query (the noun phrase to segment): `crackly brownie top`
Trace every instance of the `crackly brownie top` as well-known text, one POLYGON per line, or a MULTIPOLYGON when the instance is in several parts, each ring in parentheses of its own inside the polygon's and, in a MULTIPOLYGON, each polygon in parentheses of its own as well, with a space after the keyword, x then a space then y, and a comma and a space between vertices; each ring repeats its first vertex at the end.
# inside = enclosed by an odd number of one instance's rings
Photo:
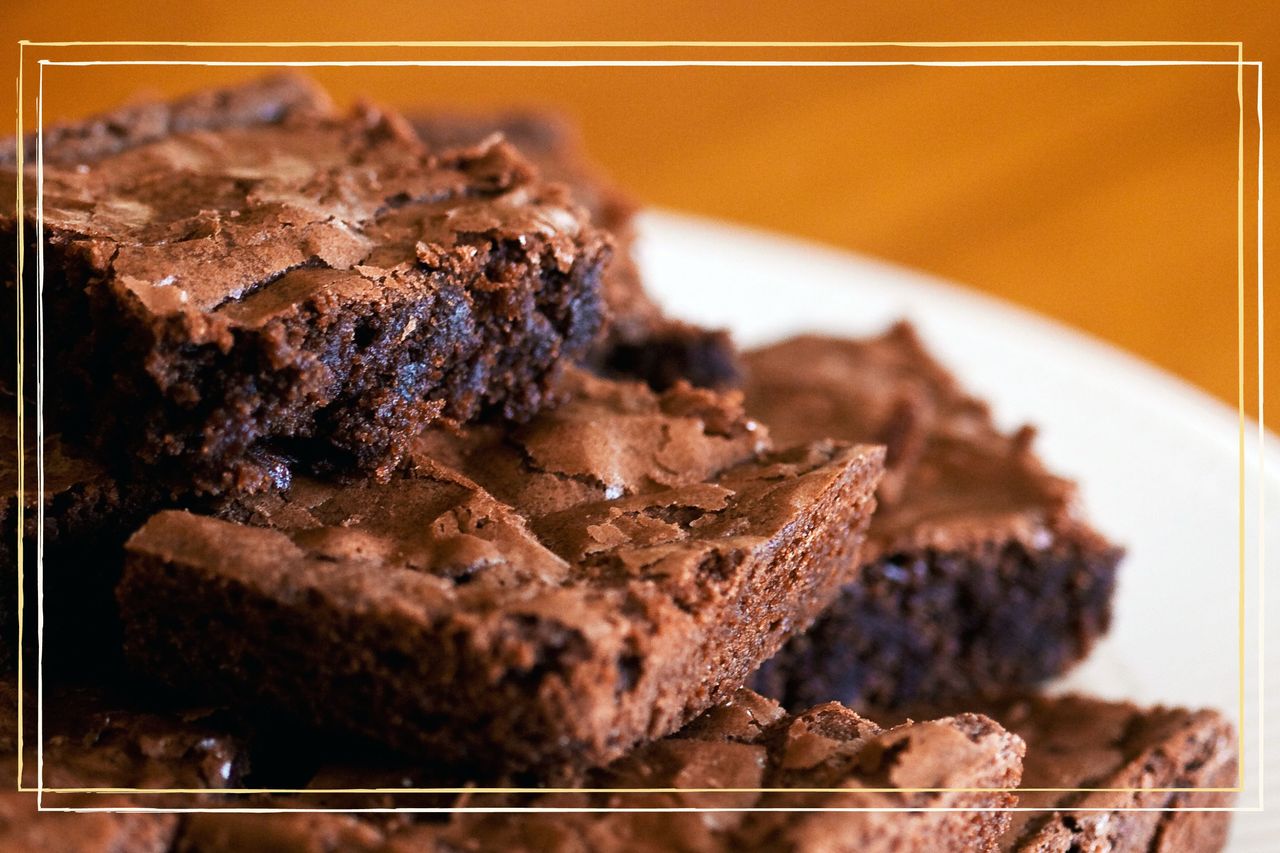
POLYGON ((1027 427, 1011 435, 999 432, 985 403, 965 393, 951 374, 929 354, 910 325, 901 322, 879 336, 854 341, 806 335, 748 353, 747 410, 768 425, 777 445, 827 436, 847 440, 885 443, 888 472, 880 493, 882 507, 873 520, 870 538, 873 550, 895 550, 924 547, 955 548, 992 538, 1016 537, 1036 548, 1051 540, 1051 531, 1070 521, 1075 497, 1074 485, 1047 472, 1032 450, 1034 431, 1027 427))
POLYGON ((596 774, 599 787, 744 788, 919 788, 958 787, 981 782, 978 777, 1012 771, 1004 785, 1015 779, 1021 748, 1000 726, 979 715, 964 714, 936 721, 910 722, 888 731, 833 701, 792 716, 777 703, 743 687, 672 736, 644 746, 596 774))
POLYGON ((460 612, 482 613, 501 633, 503 620, 546 616, 585 638, 602 655, 625 655, 630 643, 672 643, 674 638, 635 637, 634 628, 646 620, 692 619, 704 603, 734 600, 751 581, 741 566, 767 544, 833 486, 869 494, 881 467, 879 449, 821 442, 780 453, 768 452, 765 431, 743 413, 738 397, 679 387, 658 396, 641 384, 606 381, 572 370, 565 378, 570 401, 520 427, 432 428, 412 449, 410 469, 384 485, 365 480, 343 484, 298 478, 289 493, 239 499, 224 506, 223 515, 244 525, 169 511, 155 516, 129 543, 133 552, 192 565, 289 597, 313 590, 332 600, 356 601, 394 621, 420 625, 460 612))
POLYGON ((549 112, 513 112, 482 114, 440 112, 410 116, 414 129, 428 146, 438 149, 476 145, 498 133, 535 164, 547 180, 563 183, 590 214, 593 223, 611 232, 617 247, 603 280, 603 290, 612 316, 611 335, 627 341, 641 341, 664 329, 667 335, 693 335, 695 328, 670 322, 645 290, 630 250, 635 239, 634 226, 635 202, 608 179, 600 168, 589 158, 581 134, 565 117, 549 112))
MULTIPOLYGON (((199 850, 232 850, 258 839, 306 850, 337 843, 359 850, 651 850, 816 849, 813 845, 839 836, 854 849, 891 849, 921 829, 904 813, 741 812, 748 808, 793 809, 812 807, 889 808, 947 806, 955 794, 915 790, 899 793, 868 789, 976 788, 991 794, 967 795, 967 803, 990 807, 1009 805, 1021 771, 1022 742, 986 717, 968 714, 885 729, 834 702, 788 716, 776 702, 741 688, 671 736, 649 743, 590 776, 583 787, 598 790, 509 796, 477 793, 455 803, 475 807, 706 809, 700 812, 456 814, 446 823, 406 820, 383 822, 335 815, 309 816, 278 814, 253 822, 240 815, 198 815, 186 826, 187 840, 199 850), (809 788, 817 791, 760 791, 769 788, 809 788)), ((948 849, 960 849, 956 840, 935 835, 933 840, 948 849)), ((998 827, 1006 818, 997 812, 983 819, 998 827)), ((316 807, 311 796, 289 804, 316 807)), ((413 795, 398 795, 407 806, 413 795)))
POLYGON ((575 199, 591 213, 593 222, 616 234, 620 231, 629 232, 635 205, 621 190, 612 184, 588 157, 580 133, 566 117, 552 112, 514 111, 488 114, 471 114, 444 112, 410 115, 410 120, 419 137, 430 147, 438 150, 474 146, 494 134, 500 134, 538 167, 546 179, 567 184, 575 199))
POLYGON ((332 301, 374 301, 382 294, 423 287, 422 276, 477 269, 496 290, 508 279, 530 273, 525 264, 548 264, 566 272, 581 253, 600 254, 604 241, 560 187, 543 183, 529 164, 503 141, 450 152, 428 150, 401 116, 366 105, 340 116, 305 81, 275 80, 211 94, 158 112, 126 111, 54 134, 84 143, 44 164, 44 222, 50 240, 73 247, 89 267, 152 313, 204 315, 206 320, 192 327, 193 337, 211 336, 227 326, 260 326, 307 299, 322 310, 332 301), (526 260, 516 264, 492 246, 520 245, 526 260), (121 125, 119 133, 93 131, 93 127, 121 125))
MULTIPOLYGON (((825 442, 779 454, 769 453, 766 431, 743 413, 739 398, 681 386, 659 395, 640 384, 601 380, 575 369, 566 374, 562 387, 569 401, 521 426, 477 425, 426 430, 413 445, 407 472, 386 484, 364 481, 340 483, 298 477, 289 492, 238 499, 223 506, 222 516, 275 531, 242 529, 242 540, 287 558, 371 564, 414 572, 424 601, 489 601, 496 595, 521 596, 537 590, 550 594, 567 581, 585 579, 610 587, 629 577, 654 580, 682 598, 702 596, 717 542, 748 548, 773 534, 838 472, 853 464, 869 478, 878 466, 877 451, 825 442)), ((147 547, 162 547, 160 538, 186 536, 181 515, 170 525, 148 525, 147 547)))

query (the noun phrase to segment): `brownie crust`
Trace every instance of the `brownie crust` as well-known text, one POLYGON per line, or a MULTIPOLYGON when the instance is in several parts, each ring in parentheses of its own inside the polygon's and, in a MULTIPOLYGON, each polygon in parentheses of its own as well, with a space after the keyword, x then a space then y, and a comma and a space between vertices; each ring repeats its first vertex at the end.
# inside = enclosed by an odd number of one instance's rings
MULTIPOLYGON (((271 815, 194 815, 186 822, 177 848, 217 853, 265 843, 290 849, 345 849, 391 851, 526 850, 550 851, 683 850, 700 853, 736 850, 947 851, 993 850, 1009 823, 1009 812, 966 809, 999 809, 1014 804, 1012 789, 1021 775, 1022 742, 985 717, 967 714, 884 729, 833 702, 789 716, 777 704, 747 690, 737 690, 673 736, 644 745, 583 780, 592 791, 516 795, 472 794, 454 804, 495 808, 572 809, 719 809, 700 812, 454 814, 445 822, 385 816, 275 814, 271 815), (793 809, 812 808, 953 808, 959 811, 807 812, 793 809), (967 788, 963 791, 886 793, 866 789, 896 787, 912 788, 967 788), (822 791, 729 791, 724 788, 816 788, 822 791), (748 808, 793 810, 742 812, 748 808), (644 793, 624 789, 666 789, 644 793)), ((309 795, 288 801, 292 805, 315 805, 309 795)), ((409 794, 397 802, 414 804, 409 794)))
POLYGON ((221 701, 259 701, 439 762, 466 760, 479 771, 562 775, 607 762, 642 740, 667 735, 734 689, 789 636, 809 626, 856 564, 881 467, 881 450, 826 442, 773 452, 764 430, 743 415, 738 399, 681 385, 659 396, 640 384, 606 381, 578 372, 567 378, 568 403, 518 429, 427 430, 413 450, 413 469, 391 483, 297 480, 289 493, 232 501, 217 519, 171 511, 154 516, 131 540, 119 594, 127 650, 141 670, 179 684, 215 688, 221 701))
MULTIPOLYGON (((1075 695, 1062 697, 1028 697, 991 703, 988 710, 1028 743, 1022 786, 1026 788, 1231 788, 1238 784, 1237 740, 1232 725, 1217 711, 1164 707, 1140 708, 1125 702, 1107 702, 1075 695)), ((1004 847, 1026 853, 1066 853, 1073 850, 1105 850, 1117 853, 1172 853, 1191 850, 1211 852, 1225 848, 1231 813, 1195 810, 1230 806, 1236 797, 1229 791, 1112 790, 1086 793, 1026 792, 1019 794, 1020 805, 1054 810, 1047 813, 1019 813, 1007 833, 1004 847), (1173 811, 1142 811, 1138 809, 1177 809, 1173 811)))
MULTIPOLYGON (((52 401, 109 462, 128 468, 140 463, 213 492, 259 490, 282 482, 290 459, 388 476, 417 432, 436 417, 465 422, 485 413, 520 421, 540 409, 558 366, 581 358, 604 324, 599 280, 612 248, 560 186, 550 185, 507 144, 497 141, 465 149, 429 152, 400 115, 365 105, 341 116, 309 82, 291 78, 199 95, 185 101, 120 112, 52 133, 45 159, 45 309, 60 319, 47 343, 52 401)), ((14 233, 15 221, 0 216, 0 236, 14 233)), ((15 280, 10 252, 6 280, 15 280)))
POLYGON ((794 639, 755 676, 753 687, 796 708, 833 698, 871 714, 918 704, 1002 694, 1056 677, 1083 658, 1109 626, 1116 569, 1123 552, 1091 528, 1079 515, 1074 484, 1048 472, 1034 452, 1030 427, 1009 435, 997 430, 987 405, 969 395, 927 351, 911 327, 901 323, 879 336, 856 341, 802 336, 748 354, 747 410, 767 424, 779 445, 823 436, 886 444, 888 471, 878 493, 880 508, 871 523, 861 569, 810 632, 794 639))
POLYGON ((636 204, 588 157, 583 140, 570 122, 551 112, 512 112, 508 113, 465 115, 453 113, 420 114, 411 118, 415 129, 427 145, 440 148, 476 145, 496 132, 539 167, 546 178, 569 186, 575 200, 586 207, 594 223, 613 235, 617 249, 602 279, 603 298, 610 315, 606 333, 589 352, 584 362, 601 375, 640 379, 661 392, 683 379, 698 387, 727 388, 740 386, 744 372, 737 350, 727 332, 699 327, 667 316, 646 292, 634 254, 636 204))

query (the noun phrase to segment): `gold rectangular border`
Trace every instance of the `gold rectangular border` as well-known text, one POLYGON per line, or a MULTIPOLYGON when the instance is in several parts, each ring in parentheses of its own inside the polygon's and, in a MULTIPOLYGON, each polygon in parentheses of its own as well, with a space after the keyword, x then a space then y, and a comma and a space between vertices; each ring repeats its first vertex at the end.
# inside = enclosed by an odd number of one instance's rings
MULTIPOLYGON (((37 102, 37 226, 40 237, 36 262, 38 279, 43 280, 43 71, 45 66, 132 65, 183 65, 260 67, 561 65, 582 66, 655 65, 704 66, 919 66, 942 67, 997 66, 1188 66, 1235 65, 1237 69, 1238 135, 1237 158, 1237 256, 1239 476, 1239 685, 1238 785, 1230 788, 1019 788, 1026 792, 1242 792, 1245 788, 1244 768, 1246 567, 1245 562, 1245 439, 1244 298, 1244 66, 1257 68, 1258 172, 1258 384, 1259 470, 1263 477, 1259 484, 1259 578, 1261 582, 1265 480, 1263 387, 1263 191, 1262 62, 1244 62, 1242 41, 1126 41, 784 42, 762 41, 442 41, 374 42, 210 42, 122 41, 47 42, 20 40, 17 85, 17 282, 21 282, 24 268, 23 143, 23 76, 26 47, 127 46, 235 47, 459 47, 476 48, 649 47, 868 47, 881 46, 943 48, 970 47, 1046 47, 1235 46, 1237 61, 1092 60, 1088 61, 833 61, 829 62, 713 61, 430 61, 356 62, 251 61, 38 61, 40 86, 37 102)), ((36 791, 39 811, 271 812, 276 811, 362 812, 367 811, 445 812, 600 811, 768 811, 777 809, 496 809, 474 808, 415 809, 260 809, 44 808, 43 793, 214 793, 218 794, 301 793, 544 793, 569 792, 653 793, 682 791, 687 793, 746 792, 851 793, 847 788, 715 788, 711 789, 473 788, 271 789, 210 789, 48 788, 43 786, 42 713, 43 587, 43 451, 37 463, 37 562, 38 632, 37 788, 22 787, 23 757, 23 549, 18 546, 18 791, 36 791)), ((24 410, 19 405, 17 421, 18 450, 17 535, 21 544, 24 527, 24 410)), ((23 398, 24 310, 23 287, 17 287, 18 398, 23 398)), ((976 792, 988 788, 867 788, 857 793, 976 792)), ((37 437, 44 439, 42 373, 37 378, 37 437)), ((1256 811, 1261 809, 1261 789, 1259 806, 1204 809, 1125 809, 1131 811, 1256 811)), ((897 811, 901 809, 798 808, 783 811, 897 811)), ((1264 698, 1259 684, 1259 723, 1261 727, 1264 698)), ((1049 811, 1053 809, 1012 808, 993 811, 1049 811)), ((1265 650, 1259 645, 1259 682, 1265 650)), ((37 332, 37 346, 42 350, 42 326, 37 332)), ((1259 760, 1260 787, 1266 761, 1259 760)), ((974 810, 935 808, 926 811, 974 810)))

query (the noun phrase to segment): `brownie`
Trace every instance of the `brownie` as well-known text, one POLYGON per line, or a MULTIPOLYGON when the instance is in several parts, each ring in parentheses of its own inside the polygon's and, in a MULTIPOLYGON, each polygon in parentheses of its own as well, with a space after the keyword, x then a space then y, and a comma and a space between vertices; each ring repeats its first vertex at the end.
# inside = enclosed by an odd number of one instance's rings
POLYGON ((640 740, 668 734, 735 688, 789 636, 811 623, 855 566, 881 468, 881 449, 822 441, 774 452, 765 431, 742 413, 741 397, 678 385, 660 396, 642 384, 602 380, 576 370, 563 379, 567 403, 519 428, 489 425, 425 430, 410 450, 411 465, 389 483, 296 478, 289 491, 229 500, 218 518, 173 511, 157 514, 130 540, 119 594, 127 651, 142 672, 213 691, 222 701, 265 703, 435 761, 466 761, 469 768, 559 774, 614 759, 640 740))
POLYGON ((414 116, 411 122, 426 144, 440 148, 473 145, 499 133, 540 168, 547 179, 564 183, 591 215, 592 221, 613 235, 618 248, 602 279, 604 298, 612 320, 603 339, 590 351, 585 362, 601 374, 642 379, 658 390, 665 390, 681 378, 700 387, 725 388, 737 386, 743 377, 740 359, 727 331, 702 328, 667 316, 646 292, 634 255, 636 204, 589 159, 577 128, 565 118, 554 113, 525 111, 488 114, 431 113, 414 116))
POLYGON ((24 450, 20 460, 25 471, 21 531, 19 535, 17 483, 19 464, 16 406, 10 398, 0 413, 0 476, 6 484, 6 500, 0 504, 0 588, 7 591, 0 609, 0 668, 17 665, 17 561, 19 549, 23 550, 27 655, 34 655, 37 613, 37 533, 41 503, 44 515, 45 617, 45 664, 58 669, 95 669, 111 661, 119 646, 119 627, 112 593, 123 563, 123 543, 131 532, 163 505, 181 502, 166 489, 147 479, 118 479, 91 458, 87 450, 68 442, 48 424, 44 449, 44 502, 38 496, 37 464, 42 454, 36 438, 35 412, 29 410, 24 420, 24 450))
MULTIPOLYGON (((320 91, 302 79, 256 82, 140 110, 125 110, 50 133, 44 157, 45 311, 60 322, 46 325, 46 398, 108 462, 155 472, 212 493, 259 490, 281 482, 291 461, 359 471, 386 479, 423 425, 440 418, 463 422, 485 415, 522 421, 541 408, 557 368, 584 355, 605 319, 599 281, 611 243, 560 185, 547 183, 510 145, 497 140, 449 151, 429 150, 400 115, 365 104, 340 115, 320 91)), ((0 242, 13 243, 15 220, 0 216, 0 242)), ((27 213, 28 254, 35 254, 34 210, 27 213)), ((8 253, 6 279, 13 281, 14 254, 8 253)))
POLYGON ((473 794, 456 804, 481 808, 585 809, 720 809, 700 812, 455 813, 447 822, 409 819, 386 822, 335 814, 191 815, 176 849, 210 852, 256 848, 317 850, 340 849, 391 851, 549 850, 554 851, 683 850, 687 851, 782 850, 992 850, 1010 823, 1010 812, 977 810, 1011 807, 1021 770, 1022 742, 985 717, 969 714, 884 729, 833 702, 791 716, 775 703, 749 691, 739 689, 673 736, 647 744, 585 779, 595 791, 508 795, 473 794), (802 808, 955 809, 951 811, 795 811, 802 808), (967 789, 893 793, 863 790, 887 787, 967 789), (725 788, 818 788, 826 791, 719 791, 725 788), (638 788, 666 789, 647 793, 619 790, 638 788))
POLYGON ((1080 661, 1109 626, 1116 569, 1123 552, 1090 527, 1078 512, 1075 484, 1049 473, 1033 451, 1033 429, 1004 434, 994 424, 987 405, 969 395, 927 351, 909 324, 898 324, 880 336, 857 340, 802 336, 748 354, 747 410, 767 424, 778 445, 824 437, 886 444, 888 472, 878 495, 881 506, 871 523, 860 569, 809 633, 794 640, 755 677, 754 687, 794 708, 833 698, 872 714, 907 705, 1002 694, 1052 678, 1080 661))
POLYGON ((1003 850, 1040 853, 1082 851, 1173 853, 1177 851, 1212 851, 1224 849, 1230 822, 1230 812, 1207 812, 1203 809, 1230 807, 1236 796, 1230 791, 1152 790, 1194 788, 1232 788, 1238 784, 1238 744, 1232 724, 1216 711, 1161 706, 1145 707, 1073 694, 1058 696, 1019 694, 1001 697, 965 700, 913 708, 909 715, 929 718, 962 708, 989 716, 1027 744, 1017 805, 1034 811, 1016 812, 1000 844, 1003 850))

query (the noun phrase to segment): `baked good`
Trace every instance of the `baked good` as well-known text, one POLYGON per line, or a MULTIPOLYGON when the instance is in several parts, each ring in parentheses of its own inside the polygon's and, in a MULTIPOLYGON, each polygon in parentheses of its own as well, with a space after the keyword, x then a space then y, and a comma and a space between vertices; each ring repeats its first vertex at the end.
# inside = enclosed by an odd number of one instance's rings
MULTIPOLYGON (((1230 788, 1238 785, 1237 742, 1231 724, 1215 711, 1164 707, 1140 708, 1128 702, 1108 702, 1081 696, 1050 697, 1036 696, 991 703, 989 711, 1028 743, 1022 786, 1029 788, 1230 788)), ((1118 852, 1220 851, 1226 843, 1231 813, 1195 811, 1230 806, 1235 794, 1226 792, 1144 791, 1099 791, 1087 793, 1020 792, 1018 805, 1054 811, 1016 814, 1004 846, 1029 853, 1100 849, 1118 852), (1138 809, 1178 809, 1174 811, 1142 811, 1138 809)))
POLYGON ((1226 842, 1231 813, 1203 811, 1232 805, 1234 792, 1166 790, 1184 788, 1232 788, 1238 784, 1238 743, 1232 724, 1216 711, 1163 706, 1145 707, 1072 694, 1059 696, 1022 694, 913 708, 911 716, 930 718, 961 707, 987 715, 1024 740, 1026 749, 1017 806, 1035 810, 1015 813, 1000 848, 1021 853, 1064 853, 1087 850, 1114 853, 1166 853, 1222 850, 1226 842))
MULTIPOLYGON (((158 507, 174 501, 167 491, 148 479, 119 480, 90 458, 87 453, 48 431, 43 452, 44 469, 45 663, 54 667, 98 667, 118 650, 118 629, 112 592, 122 564, 124 540, 158 507)), ((23 465, 25 469, 21 535, 18 530, 18 477, 17 410, 11 399, 7 408, 0 409, 0 479, 6 485, 5 499, 0 505, 0 588, 8 591, 0 605, 0 669, 17 665, 17 562, 19 549, 23 550, 28 655, 34 652, 37 580, 36 543, 40 504, 37 488, 37 463, 41 456, 33 410, 25 418, 23 465)))
MULTIPOLYGON (((285 77, 104 116, 45 135, 43 208, 46 312, 60 321, 46 326, 46 397, 111 464, 147 466, 211 493, 258 490, 281 483, 289 460, 359 470, 385 479, 422 426, 440 417, 465 422, 485 413, 520 421, 540 409, 557 368, 583 356, 604 323, 599 281, 611 244, 560 186, 549 184, 508 145, 499 141, 445 152, 427 150, 401 116, 366 105, 340 116, 318 89, 303 80, 285 77)), ((15 220, 0 216, 0 243, 14 243, 15 220)), ((33 210, 29 212, 25 235, 37 240, 33 210)), ((13 252, 2 263, 13 282, 13 252)))
POLYGON ((616 791, 515 795, 471 795, 457 804, 485 808, 697 808, 723 811, 648 813, 456 813, 445 823, 412 820, 381 823, 348 815, 192 815, 176 848, 210 853, 245 849, 268 839, 275 849, 342 849, 392 851, 578 851, 653 850, 720 851, 741 850, 958 851, 993 850, 1009 822, 1009 812, 975 810, 1009 808, 1020 773, 1022 742, 985 717, 967 714, 885 730, 833 702, 790 717, 775 703, 740 689, 675 735, 646 745, 589 777, 587 786, 598 789, 669 788, 651 793, 616 791), (734 809, 902 808, 955 808, 953 812, 725 811, 734 809), (716 791, 709 788, 828 788, 821 792, 716 791), (957 791, 888 793, 867 790, 888 787, 970 789, 957 791))
POLYGON ((618 248, 602 279, 603 293, 611 319, 605 335, 589 353, 585 363, 605 375, 640 378, 661 391, 682 379, 700 387, 727 388, 740 384, 742 371, 737 352, 727 332, 702 328, 667 316, 646 292, 634 255, 636 204, 589 159, 578 130, 566 119, 553 113, 528 111, 470 115, 443 112, 415 115, 411 122, 426 144, 438 148, 474 145, 498 132, 534 163, 547 179, 567 184, 576 200, 589 210, 593 222, 613 235, 618 248))
POLYGON ((739 397, 679 385, 660 396, 642 384, 607 381, 576 370, 564 378, 565 404, 518 428, 489 425, 425 431, 410 449, 411 466, 391 482, 296 479, 288 493, 242 497, 221 508, 221 518, 172 511, 155 515, 128 543, 125 574, 118 589, 128 653, 142 672, 216 692, 221 701, 265 703, 438 762, 465 761, 469 770, 560 775, 615 759, 639 741, 667 735, 734 689, 789 636, 809 625, 855 568, 881 467, 881 449, 822 441, 773 452, 765 431, 743 414, 739 397))
POLYGON ((863 565, 811 631, 792 641, 754 680, 756 688, 797 708, 832 698, 869 712, 923 702, 973 698, 1034 685, 1059 674, 1084 657, 1109 624, 1116 569, 1123 552, 1090 527, 1077 510, 1075 485, 1048 472, 1034 453, 1030 427, 1009 435, 996 429, 987 406, 964 392, 953 377, 931 357, 911 327, 901 323, 879 336, 856 341, 802 336, 748 354, 747 410, 767 424, 778 445, 824 437, 886 443, 888 473, 863 554, 863 565))

